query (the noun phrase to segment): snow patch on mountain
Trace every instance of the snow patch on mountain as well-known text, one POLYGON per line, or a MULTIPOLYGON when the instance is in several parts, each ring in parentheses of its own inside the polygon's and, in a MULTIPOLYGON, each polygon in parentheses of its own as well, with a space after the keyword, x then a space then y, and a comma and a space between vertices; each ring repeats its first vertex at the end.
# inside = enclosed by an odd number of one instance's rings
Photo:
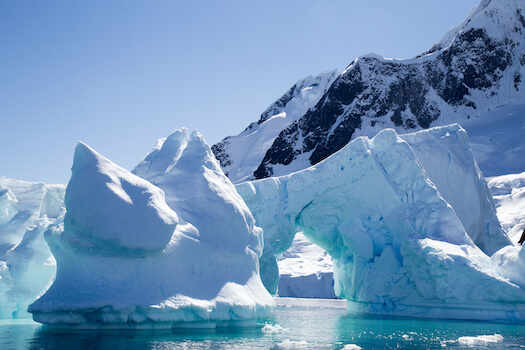
POLYGON ((525 104, 519 105, 509 104, 481 114, 478 118, 472 118, 464 122, 462 126, 467 130, 472 150, 479 166, 485 176, 494 176, 520 173, 525 171, 525 130, 525 104))

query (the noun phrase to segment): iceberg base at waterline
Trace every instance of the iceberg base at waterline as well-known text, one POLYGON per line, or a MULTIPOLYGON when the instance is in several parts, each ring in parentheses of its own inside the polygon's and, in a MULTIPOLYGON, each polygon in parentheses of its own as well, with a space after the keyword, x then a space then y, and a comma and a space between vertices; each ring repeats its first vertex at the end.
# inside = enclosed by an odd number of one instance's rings
POLYGON ((66 191, 65 202, 67 210, 63 223, 49 228, 44 235, 57 262, 56 279, 46 293, 33 303, 28 310, 36 321, 55 326, 81 328, 150 328, 195 327, 200 328, 254 325, 257 318, 264 317, 276 303, 260 281, 258 260, 262 250, 262 230, 256 226, 253 217, 231 183, 225 176, 200 134, 193 132, 190 137, 186 130, 179 130, 166 144, 179 150, 177 159, 171 159, 168 171, 163 171, 167 183, 176 184, 168 188, 158 186, 117 166, 82 143, 77 144, 71 178, 66 191))
POLYGON ((505 322, 517 322, 521 323, 525 322, 525 306, 520 304, 504 305, 497 303, 490 305, 470 305, 466 304, 450 305, 445 306, 441 305, 388 305, 384 303, 363 303, 355 301, 347 301, 347 309, 350 314, 364 314, 390 316, 436 319, 463 320, 505 322))

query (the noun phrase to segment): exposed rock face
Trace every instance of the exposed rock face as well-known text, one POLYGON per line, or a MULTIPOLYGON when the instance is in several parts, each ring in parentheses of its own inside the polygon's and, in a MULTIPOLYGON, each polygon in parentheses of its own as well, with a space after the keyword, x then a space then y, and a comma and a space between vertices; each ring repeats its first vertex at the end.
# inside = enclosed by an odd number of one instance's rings
MULTIPOLYGON (((394 60, 371 54, 359 57, 339 76, 316 105, 311 108, 301 117, 280 131, 278 135, 253 174, 253 178, 283 175, 317 163, 341 148, 358 135, 372 136, 383 128, 390 127, 401 133, 419 130, 466 120, 509 103, 519 104, 525 101, 523 73, 525 75, 525 8, 522 0, 483 0, 470 14, 463 24, 453 29, 427 52, 408 60, 394 60)), ((280 101, 286 102, 286 94, 280 101)))

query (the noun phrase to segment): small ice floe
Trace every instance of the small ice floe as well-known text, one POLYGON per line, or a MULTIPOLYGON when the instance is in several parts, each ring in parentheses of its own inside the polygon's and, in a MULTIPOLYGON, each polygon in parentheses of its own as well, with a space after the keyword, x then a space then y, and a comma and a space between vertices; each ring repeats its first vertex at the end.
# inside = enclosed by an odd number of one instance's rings
POLYGON ((308 346, 308 342, 306 341, 297 341, 286 339, 281 342, 276 344, 277 348, 280 349, 290 349, 307 348, 308 346))
POLYGON ((504 339, 502 335, 498 334, 493 334, 495 335, 488 335, 470 336, 466 336, 458 338, 458 342, 461 344, 471 346, 480 345, 478 344, 496 343, 501 341, 504 339))
POLYGON ((285 331, 285 329, 279 325, 277 324, 271 325, 273 324, 265 323, 265 325, 262 329, 262 332, 265 333, 271 334, 280 333, 284 333, 285 331))
POLYGON ((360 350, 363 349, 359 346, 355 344, 347 344, 341 349, 344 350, 360 350))

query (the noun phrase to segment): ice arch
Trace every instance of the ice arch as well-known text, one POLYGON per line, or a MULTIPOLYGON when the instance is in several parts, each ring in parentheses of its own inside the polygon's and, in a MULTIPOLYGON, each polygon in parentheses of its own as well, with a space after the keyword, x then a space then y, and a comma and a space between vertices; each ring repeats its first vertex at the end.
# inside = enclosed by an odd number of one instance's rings
POLYGON ((358 138, 327 159, 307 169, 289 175, 240 184, 236 187, 265 233, 265 245, 261 263, 261 273, 266 287, 274 293, 279 279, 275 257, 288 249, 297 230, 302 230, 309 240, 326 250, 334 260, 335 293, 349 300, 351 307, 364 312, 459 318, 524 318, 525 293, 516 281, 503 277, 489 256, 511 243, 499 224, 490 193, 472 155, 466 133, 458 124, 399 136, 392 130, 384 130, 372 139, 358 138), (505 312, 500 309, 502 300, 506 303, 505 312))

